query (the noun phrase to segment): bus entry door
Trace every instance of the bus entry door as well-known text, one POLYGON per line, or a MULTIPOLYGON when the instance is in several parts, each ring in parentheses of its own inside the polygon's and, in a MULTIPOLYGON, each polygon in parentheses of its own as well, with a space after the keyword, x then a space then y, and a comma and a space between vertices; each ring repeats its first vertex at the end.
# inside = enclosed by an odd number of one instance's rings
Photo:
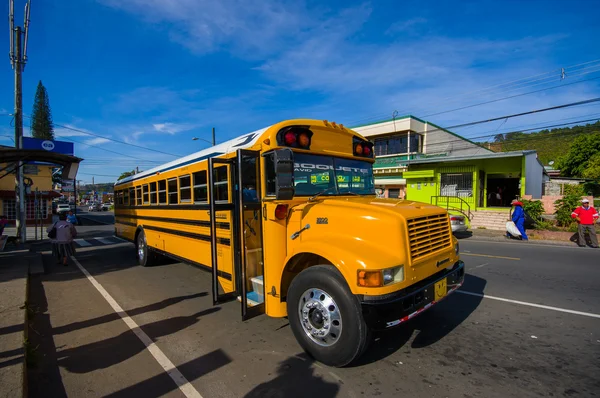
POLYGON ((259 151, 237 150, 237 192, 236 205, 240 210, 240 232, 239 241, 241 254, 240 263, 240 283, 239 287, 242 306, 242 319, 246 320, 261 314, 265 313, 264 267, 261 198, 260 196, 261 188, 260 155, 259 151))
POLYGON ((230 187, 235 186, 236 174, 235 159, 209 158, 208 165, 209 207, 211 250, 212 282, 213 304, 222 303, 237 298, 239 289, 239 276, 238 272, 239 266, 239 212, 236 200, 235 190, 231 192, 230 187))

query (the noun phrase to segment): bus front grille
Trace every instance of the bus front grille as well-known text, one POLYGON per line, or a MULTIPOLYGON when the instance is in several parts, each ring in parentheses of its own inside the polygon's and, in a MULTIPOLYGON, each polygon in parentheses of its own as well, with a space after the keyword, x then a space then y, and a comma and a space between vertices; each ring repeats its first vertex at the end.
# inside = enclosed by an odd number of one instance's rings
POLYGON ((411 255, 413 262, 435 253, 452 245, 451 231, 449 223, 449 217, 444 213, 411 219, 407 220, 411 255))

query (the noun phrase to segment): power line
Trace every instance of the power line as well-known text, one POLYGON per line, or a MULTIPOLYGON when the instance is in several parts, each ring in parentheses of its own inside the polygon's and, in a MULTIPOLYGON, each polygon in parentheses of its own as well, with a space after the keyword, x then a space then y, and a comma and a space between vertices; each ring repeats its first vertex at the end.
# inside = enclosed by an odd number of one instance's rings
MULTIPOLYGON (((575 74, 570 73, 569 76, 575 76, 590 73, 596 73, 597 69, 591 72, 581 73, 586 70, 597 68, 600 66, 600 59, 594 60, 562 68, 554 69, 548 72, 543 73, 515 80, 494 85, 480 89, 470 91, 447 97, 435 102, 435 104, 446 104, 451 100, 455 101, 459 98, 477 93, 483 93, 491 91, 496 88, 504 87, 498 94, 516 89, 518 85, 523 85, 528 86, 535 81, 553 79, 560 75, 549 76, 542 79, 531 80, 531 79, 542 76, 553 74, 560 73, 562 69, 568 70, 577 69, 575 74), (580 68, 585 65, 589 65, 583 68, 580 68), (597 64, 595 65, 590 65, 588 64, 597 64)), ((363 123, 368 121, 380 119, 386 117, 387 114, 367 118, 363 118, 350 123, 348 125, 363 123)), ((405 114, 410 112, 407 110, 399 113, 405 114)))
MULTIPOLYGON (((180 157, 182 156, 158 150, 138 145, 119 140, 109 137, 96 134, 83 130, 67 126, 54 123, 54 126, 77 132, 96 137, 101 138, 118 143, 138 148, 154 152, 176 157, 180 157)), ((31 116, 24 116, 31 119, 31 116)))

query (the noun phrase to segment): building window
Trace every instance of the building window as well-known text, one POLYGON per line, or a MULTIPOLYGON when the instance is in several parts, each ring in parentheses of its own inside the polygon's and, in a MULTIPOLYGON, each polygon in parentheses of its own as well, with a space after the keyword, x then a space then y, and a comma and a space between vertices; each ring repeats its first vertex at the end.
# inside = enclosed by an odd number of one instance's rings
POLYGON ((141 206, 142 204, 142 192, 141 187, 137 187, 136 190, 136 204, 137 206, 141 206))
POLYGON ((157 204, 157 182, 152 182, 149 184, 150 188, 150 203, 153 204, 157 204))
POLYGON ((3 202, 3 214, 10 220, 16 220, 16 200, 12 199, 4 199, 3 202))
POLYGON ((387 155, 400 154, 408 153, 408 134, 404 132, 404 134, 375 139, 375 156, 387 155))
POLYGON ((409 140, 410 142, 410 152, 412 153, 416 152, 417 153, 422 153, 422 135, 417 133, 412 132, 411 131, 409 140))
POLYGON ((27 200, 26 205, 26 218, 29 220, 36 220, 36 212, 38 212, 37 217, 39 219, 44 219, 48 217, 47 208, 47 199, 38 199, 38 208, 36 208, 35 200, 27 200))
POLYGON ((206 203, 208 199, 207 178, 207 171, 200 171, 193 174, 193 181, 194 201, 197 203, 206 203))
POLYGON ((177 179, 173 178, 168 180, 168 190, 169 204, 178 204, 178 196, 177 183, 177 179))
POLYGON ((228 202, 228 170, 227 166, 222 166, 214 169, 214 194, 215 202, 228 202))
POLYGON ((467 198, 473 196, 473 172, 467 172, 465 173, 441 173, 440 190, 440 195, 445 196, 454 196, 467 198))
POLYGON ((192 195, 191 192, 191 179, 190 175, 179 176, 180 201, 183 202, 191 202, 192 195))
POLYGON ((146 185, 143 185, 143 204, 149 204, 149 187, 146 183, 146 185))
POLYGON ((168 202, 167 201, 166 180, 160 180, 162 181, 158 181, 158 200, 159 204, 165 204, 168 202))
POLYGON ((400 189, 398 188, 391 188, 389 189, 388 190, 388 198, 399 198, 400 196, 400 189))

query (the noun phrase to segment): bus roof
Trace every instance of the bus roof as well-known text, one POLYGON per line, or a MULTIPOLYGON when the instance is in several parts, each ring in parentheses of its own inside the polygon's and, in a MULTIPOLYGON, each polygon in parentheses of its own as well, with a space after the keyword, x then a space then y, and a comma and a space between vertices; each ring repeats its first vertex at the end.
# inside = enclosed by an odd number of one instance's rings
POLYGON ((115 186, 143 178, 157 173, 171 170, 183 166, 199 162, 206 159, 231 153, 239 149, 243 149, 248 148, 254 145, 265 131, 272 126, 268 127, 243 135, 222 143, 167 163, 161 165, 140 173, 123 179, 116 182, 115 186))

